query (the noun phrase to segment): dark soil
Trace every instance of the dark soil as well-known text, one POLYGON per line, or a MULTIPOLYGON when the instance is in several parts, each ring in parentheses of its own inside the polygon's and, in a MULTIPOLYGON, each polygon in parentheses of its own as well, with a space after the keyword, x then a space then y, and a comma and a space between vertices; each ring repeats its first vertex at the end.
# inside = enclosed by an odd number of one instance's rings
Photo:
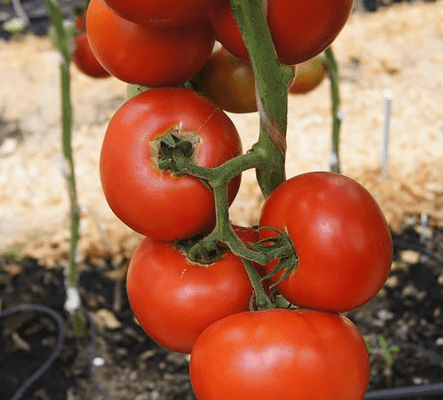
MULTIPOLYGON (((167 351, 149 339, 134 321, 126 296, 124 281, 124 267, 117 268, 104 260, 93 266, 81 266, 80 278, 82 302, 94 322, 87 325, 86 334, 75 334, 71 316, 64 311, 65 293, 63 267, 49 269, 28 258, 20 262, 3 256, 0 260, 0 303, 3 310, 21 304, 38 304, 50 307, 62 316, 64 339, 62 347, 50 369, 34 383, 22 398, 26 400, 128 399, 147 400, 195 399, 188 376, 188 356, 167 351), (100 359, 104 365, 94 367, 90 370, 91 356, 100 359)), ((442 309, 443 287, 443 228, 434 228, 424 242, 413 228, 394 238, 394 263, 389 279, 379 295, 363 307, 348 314, 365 336, 371 346, 371 377, 368 391, 443 382, 443 322, 442 309), (377 338, 379 334, 391 344, 400 345, 399 353, 392 352, 393 364, 387 363, 377 338)), ((51 316, 33 311, 13 314, 0 320, 0 399, 10 400, 14 393, 46 359, 57 345, 58 326, 51 316)), ((441 400, 442 396, 431 396, 426 399, 441 400)))
MULTIPOLYGON (((24 400, 97 400, 101 398, 115 400, 195 400, 188 376, 188 356, 167 351, 150 340, 134 320, 126 296, 124 280, 124 267, 127 261, 118 266, 107 260, 80 266, 79 279, 82 302, 93 322, 87 324, 85 334, 76 333, 72 317, 63 309, 66 298, 63 267, 49 268, 32 259, 21 260, 13 257, 0 256, 0 311, 27 304, 47 306, 61 317, 63 341, 53 364, 20 398, 24 400), (91 358, 102 365, 91 366, 91 358)), ((427 235, 421 236, 419 227, 412 227, 394 238, 394 262, 391 274, 385 286, 375 298, 363 307, 348 314, 365 336, 371 348, 371 376, 368 391, 390 388, 425 385, 443 381, 443 228, 431 228, 427 235), (399 353, 383 351, 380 343, 385 338, 389 346, 400 345, 399 353), (391 366, 389 354, 393 361, 391 366)), ((13 314, 0 320, 0 400, 9 400, 54 351, 60 338, 60 328, 52 316, 41 312, 29 311, 13 314)), ((46 7, 43 0, 23 0, 22 4, 32 21, 27 31, 44 35, 49 25, 46 7)), ((371 12, 394 1, 389 0, 360 0, 355 3, 371 12)), ((0 4, 0 24, 14 16, 12 5, 0 4)), ((72 18, 72 4, 84 2, 63 0, 66 18, 72 18)), ((0 29, 0 37, 7 39, 10 35, 0 29)), ((442 400, 441 395, 425 399, 442 400)))

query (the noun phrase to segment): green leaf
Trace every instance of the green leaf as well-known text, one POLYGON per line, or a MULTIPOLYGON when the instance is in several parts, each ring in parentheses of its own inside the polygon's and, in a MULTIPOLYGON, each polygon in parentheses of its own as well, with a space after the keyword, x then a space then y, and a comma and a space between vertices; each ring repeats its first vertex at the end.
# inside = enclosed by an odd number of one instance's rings
POLYGON ((22 243, 15 245, 6 251, 5 254, 6 256, 11 258, 17 262, 20 263, 25 259, 25 257, 22 253, 22 252, 26 245, 26 243, 22 243))
POLYGON ((389 351, 385 351, 383 354, 383 356, 387 364, 391 366, 394 364, 394 360, 392 355, 389 351))

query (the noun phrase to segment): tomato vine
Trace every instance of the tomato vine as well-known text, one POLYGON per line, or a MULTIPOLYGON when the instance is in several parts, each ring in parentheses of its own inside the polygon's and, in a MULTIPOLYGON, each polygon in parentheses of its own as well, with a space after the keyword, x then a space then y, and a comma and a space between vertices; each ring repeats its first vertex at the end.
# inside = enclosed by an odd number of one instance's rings
POLYGON ((45 0, 55 32, 56 39, 55 42, 58 50, 61 56, 60 67, 61 116, 62 130, 62 136, 61 134, 63 155, 62 172, 67 182, 70 205, 70 232, 71 236, 68 257, 67 290, 68 296, 67 307, 74 317, 75 326, 77 331, 84 331, 86 319, 81 310, 81 306, 77 289, 78 285, 77 280, 77 267, 76 260, 78 239, 79 241, 80 210, 77 197, 77 193, 72 143, 72 135, 73 113, 71 99, 71 84, 69 71, 72 53, 70 46, 70 37, 68 31, 63 25, 63 18, 59 4, 49 0, 45 0))

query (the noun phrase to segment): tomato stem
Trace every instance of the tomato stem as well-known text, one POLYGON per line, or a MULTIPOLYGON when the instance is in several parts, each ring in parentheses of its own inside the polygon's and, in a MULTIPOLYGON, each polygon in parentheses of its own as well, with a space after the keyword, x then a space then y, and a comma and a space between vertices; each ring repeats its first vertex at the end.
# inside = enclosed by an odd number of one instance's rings
MULTIPOLYGON (((253 286, 255 301, 255 305, 258 310, 263 310, 267 309, 276 308, 276 306, 269 296, 266 293, 263 287, 261 277, 251 261, 243 258, 243 263, 247 272, 252 285, 253 286)), ((251 300, 250 309, 252 312, 254 309, 254 302, 251 300)))
MULTIPOLYGON (((66 283, 68 287, 77 288, 77 267, 76 262, 77 246, 79 238, 80 210, 78 203, 77 196, 75 173, 72 146, 72 124, 73 116, 71 98, 71 94, 70 75, 69 71, 71 59, 71 53, 69 43, 69 35, 63 25, 63 18, 59 3, 45 0, 56 35, 57 48, 61 55, 60 69, 61 111, 62 139, 63 161, 63 173, 67 181, 70 204, 71 223, 70 228, 71 237, 68 258, 68 273, 66 277, 66 283)), ((77 332, 84 332, 85 328, 85 318, 79 306, 73 313, 74 324, 77 332)))
POLYGON ((260 119, 260 128, 259 139, 255 147, 266 154, 264 158, 265 162, 256 168, 257 180, 265 198, 281 183, 286 179, 284 166, 286 147, 287 114, 288 92, 289 83, 293 77, 293 72, 291 68, 280 63, 276 54, 265 16, 263 0, 231 0, 231 7, 240 29, 249 54, 256 82, 257 102, 260 119))
POLYGON ((341 123, 343 118, 339 108, 340 106, 340 101, 338 81, 338 65, 332 50, 332 47, 328 47, 325 51, 326 61, 331 90, 332 112, 333 119, 332 130, 332 150, 330 164, 330 168, 332 172, 340 173, 339 143, 339 139, 341 123))

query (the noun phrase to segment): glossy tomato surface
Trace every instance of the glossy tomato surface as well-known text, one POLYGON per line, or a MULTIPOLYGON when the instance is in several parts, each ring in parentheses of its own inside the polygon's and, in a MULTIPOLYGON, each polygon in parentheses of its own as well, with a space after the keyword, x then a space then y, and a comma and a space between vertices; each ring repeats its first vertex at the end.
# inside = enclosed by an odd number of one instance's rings
POLYGON ((296 94, 302 94, 307 93, 313 90, 320 85, 324 78, 327 72, 326 64, 322 56, 318 54, 318 56, 294 66, 294 72, 295 76, 290 85, 289 89, 289 93, 296 94))
MULTIPOLYGON (((144 235, 163 240, 173 240, 187 238, 212 228, 215 223, 215 209, 213 191, 195 177, 188 175, 177 176, 168 171, 163 171, 158 168, 156 160, 158 156, 158 139, 179 126, 185 140, 195 141, 192 158, 197 165, 208 167, 215 167, 241 154, 242 150, 240 138, 234 124, 224 112, 208 99, 192 90, 181 88, 154 88, 141 93, 127 101, 111 118, 105 135, 100 158, 100 175, 105 196, 111 208, 120 219, 134 230, 144 235)), ((232 202, 239 188, 240 175, 230 182, 228 199, 232 202)))
POLYGON ((239 313, 225 318, 214 323, 199 336, 191 353, 190 370, 191 383, 198 400, 268 400, 272 399, 285 400, 303 399, 322 400, 360 400, 364 397, 369 377, 369 363, 365 342, 358 330, 347 318, 341 315, 312 310, 302 310, 275 309, 264 311, 239 313))
MULTIPOLYGON (((366 189, 357 182, 345 176, 329 172, 311 172, 291 178, 276 188, 267 199, 263 207, 259 226, 268 226, 276 228, 287 233, 291 239, 298 257, 298 268, 276 287, 286 299, 298 306, 330 311, 343 312, 359 307, 376 295, 383 285, 389 273, 392 260, 392 239, 387 223, 377 203, 366 189)), ((274 236, 271 231, 264 229, 260 231, 260 238, 274 236)), ((266 266, 268 272, 276 266, 274 262, 266 266)), ((275 282, 282 274, 278 274, 273 278, 275 282)))
MULTIPOLYGON (((293 65, 305 61, 321 53, 333 42, 344 26, 352 10, 353 0, 268 0, 266 13, 270 31, 278 57, 283 64, 293 65)), ((215 34, 224 47, 236 56, 248 59, 249 57, 239 29, 229 3, 226 3, 209 14, 215 34)))
MULTIPOLYGON (((145 238, 133 254, 127 274, 127 291, 130 304, 135 316, 147 334, 159 344, 172 351, 190 353, 197 338, 203 330, 216 321, 229 315, 248 310, 252 294, 252 287, 241 259, 229 252, 224 254, 220 260, 208 265, 204 265, 191 262, 186 256, 171 243, 145 238)), ((244 241, 256 241, 258 236, 254 230, 243 228, 237 232, 244 241)))
POLYGON ((202 68, 211 55, 214 43, 214 36, 208 19, 177 27, 159 28, 139 25, 124 19, 115 13, 99 0, 91 0, 87 10, 86 21, 86 29, 90 45, 96 57, 110 74, 125 82, 151 87, 177 85, 191 78, 202 68))
POLYGON ((247 113, 257 111, 255 92, 255 80, 253 70, 249 62, 230 54, 226 49, 222 48, 213 53, 206 65, 200 72, 196 81, 197 89, 203 91, 204 94, 226 111, 236 113, 247 113))
POLYGON ((197 20, 206 18, 209 12, 216 7, 230 0, 172 0, 150 1, 144 1, 140 0, 136 1, 120 0, 105 0, 105 3, 118 14, 122 17, 130 21, 141 24, 147 24, 161 26, 174 26, 186 24, 197 20))
POLYGON ((78 69, 83 73, 88 76, 95 78, 103 78, 111 76, 103 67, 98 61, 94 55, 89 45, 86 33, 81 33, 76 36, 74 40, 76 48, 72 56, 72 60, 78 69))

